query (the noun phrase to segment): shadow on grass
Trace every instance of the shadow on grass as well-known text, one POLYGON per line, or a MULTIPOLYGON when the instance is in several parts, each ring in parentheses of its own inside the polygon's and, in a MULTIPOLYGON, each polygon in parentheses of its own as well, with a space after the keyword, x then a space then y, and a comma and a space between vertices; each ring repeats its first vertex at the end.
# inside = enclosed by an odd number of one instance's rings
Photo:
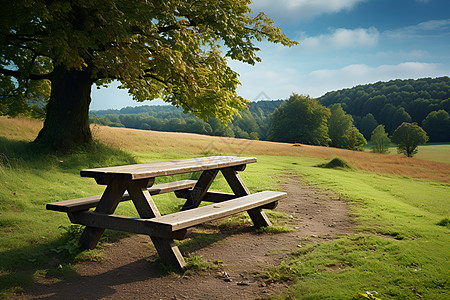
POLYGON ((103 243, 108 243, 115 242, 130 235, 127 233, 107 230, 103 236, 97 249, 91 250, 84 250, 80 248, 78 241, 84 227, 77 225, 72 225, 67 227, 65 231, 59 239, 39 244, 21 248, 17 248, 0 253, 0 298, 6 297, 10 294, 21 290, 26 287, 31 285, 36 279, 44 277, 53 280, 60 280, 77 277, 74 267, 77 262, 86 261, 99 261, 102 257, 101 251, 103 243))
MULTIPOLYGON (((59 299, 71 291, 88 292, 89 298, 102 298, 114 293, 114 286, 168 276, 176 269, 171 266, 166 266, 162 264, 157 254, 149 254, 148 258, 138 260, 100 274, 80 276, 75 270, 77 262, 84 261, 97 261, 101 259, 102 243, 106 242, 112 243, 131 235, 126 233, 107 230, 103 236, 100 245, 97 249, 82 251, 78 246, 78 240, 84 227, 77 225, 70 225, 62 235, 60 239, 37 245, 6 251, 0 253, 0 263, 2 267, 0 275, 0 298, 5 297, 13 293, 18 293, 33 284, 32 296, 52 295, 47 299, 59 299), (34 283, 39 279, 47 279, 40 283, 34 283), (98 255, 100 259, 96 259, 98 255)), ((208 223, 198 227, 198 231, 192 233, 189 239, 180 241, 179 246, 181 251, 185 257, 189 257, 191 253, 221 241, 234 234, 254 231, 254 227, 247 224, 232 224, 218 230, 217 225, 208 223)), ((80 294, 80 299, 84 295, 80 294)))
POLYGON ((11 140, 4 137, 0 137, 0 167, 7 167, 13 169, 25 168, 30 169, 47 170, 52 168, 56 168, 62 171, 77 173, 82 169, 117 165, 132 164, 136 163, 136 159, 131 154, 119 149, 114 148, 97 142, 92 143, 90 146, 76 149, 70 154, 63 154, 50 151, 37 144, 24 141, 11 140))

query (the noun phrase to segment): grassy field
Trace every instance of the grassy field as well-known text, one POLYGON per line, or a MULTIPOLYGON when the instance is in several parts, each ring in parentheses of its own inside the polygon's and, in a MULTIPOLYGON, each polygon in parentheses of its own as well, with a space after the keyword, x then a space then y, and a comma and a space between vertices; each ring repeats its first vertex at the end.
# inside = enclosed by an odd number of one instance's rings
POLYGON ((417 153, 416 157, 421 159, 435 161, 450 164, 450 144, 446 143, 448 144, 428 144, 419 146, 419 152, 417 153))
MULTIPOLYGON (((450 164, 450 143, 429 143, 418 147, 419 151, 414 157, 419 159, 437 162, 445 163, 450 164)), ((397 149, 393 143, 392 145, 388 150, 388 154, 392 154, 403 155, 398 153, 397 149)), ((365 146, 365 151, 370 152, 371 150, 371 144, 365 146)))
MULTIPOLYGON (((104 127, 93 127, 94 136, 102 143, 97 145, 97 151, 64 156, 36 155, 28 144, 36 135, 42 123, 31 120, 0 118, 0 297, 4 297, 42 276, 60 278, 69 274, 76 260, 97 257, 98 253, 80 253, 76 247, 73 232, 67 229, 70 224, 65 214, 45 211, 45 203, 102 193, 102 189, 93 180, 79 177, 79 170, 83 168, 147 162, 216 154, 255 155, 259 163, 250 165, 242 174, 251 191, 280 188, 280 178, 292 175, 301 176, 312 185, 331 191, 347 199, 357 226, 357 231, 354 235, 316 244, 304 240, 305 247, 298 250, 292 249, 292 253, 279 267, 260 275, 268 281, 293 280, 296 284, 280 298, 317 299, 351 299, 367 291, 375 291, 380 299, 450 299, 449 281, 450 277, 450 256, 447 249, 450 244, 450 170, 448 145, 428 145, 421 148, 416 158, 408 158, 397 155, 382 155, 319 147, 212 137, 190 134, 154 132, 104 127), (326 169, 316 167, 337 155, 352 165, 353 169, 326 169), (440 162, 432 161, 436 156, 440 162)), ((155 199, 165 213, 175 210, 179 204, 171 196, 163 196, 155 199)), ((136 214, 131 206, 123 202, 119 207, 121 213, 136 214)), ((216 183, 214 189, 227 191, 223 178, 216 183)), ((107 238, 114 240, 121 235, 110 233, 107 238)))

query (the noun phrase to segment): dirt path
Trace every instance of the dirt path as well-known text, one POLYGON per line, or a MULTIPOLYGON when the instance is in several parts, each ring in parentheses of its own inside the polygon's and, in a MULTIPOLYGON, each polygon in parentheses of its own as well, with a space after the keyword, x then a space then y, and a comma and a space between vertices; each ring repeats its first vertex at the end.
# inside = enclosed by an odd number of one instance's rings
POLYGON ((265 284, 260 280, 254 278, 255 273, 279 264, 287 255, 301 245, 305 237, 309 236, 316 242, 334 238, 337 233, 348 233, 352 231, 352 225, 345 202, 341 200, 334 200, 312 187, 308 186, 298 178, 291 178, 285 187, 289 197, 281 202, 275 210, 286 213, 291 216, 289 226, 296 229, 292 232, 276 234, 259 234, 247 226, 243 226, 233 234, 218 231, 216 226, 207 226, 201 229, 202 240, 206 240, 206 245, 199 246, 194 244, 181 247, 181 251, 187 251, 196 256, 202 255, 205 260, 210 261, 222 260, 223 264, 216 270, 200 275, 181 276, 164 272, 155 261, 156 253, 147 236, 135 235, 105 247, 105 259, 100 262, 88 262, 80 264, 77 270, 79 276, 56 283, 51 283, 44 281, 35 284, 14 298, 20 299, 178 299, 262 299, 281 292, 288 287, 287 283, 265 284))

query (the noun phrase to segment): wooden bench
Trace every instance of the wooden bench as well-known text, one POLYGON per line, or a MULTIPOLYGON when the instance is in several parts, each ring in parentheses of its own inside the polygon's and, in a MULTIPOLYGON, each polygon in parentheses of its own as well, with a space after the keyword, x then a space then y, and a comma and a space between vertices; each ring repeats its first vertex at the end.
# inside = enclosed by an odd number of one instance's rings
POLYGON ((178 212, 162 216, 157 218, 149 219, 151 223, 155 224, 158 229, 164 232, 173 232, 201 224, 205 222, 215 220, 245 211, 266 206, 268 204, 276 202, 285 197, 287 193, 272 191, 264 191, 221 202, 192 209, 178 212))
MULTIPOLYGON (((74 199, 51 203, 46 204, 46 210, 51 210, 69 213, 70 212, 74 212, 86 210, 97 206, 101 199, 102 195, 96 195, 92 196, 74 199)), ((147 189, 151 196, 165 193, 172 192, 181 191, 190 189, 194 187, 197 181, 195 180, 180 180, 182 181, 171 182, 152 186, 147 189)), ((128 192, 125 192, 120 201, 132 200, 128 192)))
POLYGON ((247 164, 257 162, 255 157, 215 156, 152 163, 82 170, 79 174, 83 177, 93 177, 99 185, 106 185, 106 189, 102 195, 87 197, 46 204, 47 209, 67 213, 72 223, 86 225, 79 242, 85 249, 94 249, 105 229, 110 229, 149 235, 162 261, 167 264, 171 264, 182 270, 185 265, 185 261, 173 239, 184 239, 188 229, 205 222, 229 216, 240 212, 247 211, 256 228, 272 225, 262 209, 275 207, 278 200, 285 197, 286 193, 270 191, 263 191, 252 195, 237 172, 244 170, 247 164), (175 192, 177 197, 186 199, 182 211, 162 216, 151 196, 168 192, 175 192), (153 185, 157 177, 188 173, 202 171, 198 180, 184 180, 168 183, 153 185), (139 218, 126 217, 113 214, 120 201, 131 200, 139 213, 139 218), (210 186, 220 171, 234 193, 222 193, 209 191, 210 186), (213 202, 213 204, 200 207, 201 202, 213 202), (88 210, 95 207, 94 211, 88 210))
POLYGON ((263 191, 230 200, 182 211, 149 219, 125 217, 121 216, 100 214, 92 211, 73 211, 71 217, 71 221, 76 224, 88 225, 97 228, 103 228, 153 236, 164 238, 171 238, 180 240, 185 238, 188 228, 210 221, 218 219, 242 212, 267 206, 269 204, 277 202, 286 196, 285 192, 263 191))

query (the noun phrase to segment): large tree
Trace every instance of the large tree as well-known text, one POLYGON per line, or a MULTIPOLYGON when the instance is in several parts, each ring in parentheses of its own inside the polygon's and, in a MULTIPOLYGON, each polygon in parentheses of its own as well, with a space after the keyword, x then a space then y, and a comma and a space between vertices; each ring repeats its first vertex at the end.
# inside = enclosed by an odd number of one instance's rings
POLYGON ((397 144, 398 152, 404 154, 408 157, 411 157, 418 152, 418 145, 424 144, 428 141, 428 137, 425 131, 419 126, 415 123, 408 123, 404 122, 395 130, 392 137, 392 141, 397 144))
POLYGON ((372 152, 379 153, 387 153, 390 145, 391 141, 388 135, 385 131, 385 129, 384 125, 378 125, 372 132, 371 138, 372 146, 372 152))
POLYGON ((354 150, 363 150, 363 146, 368 143, 367 142, 363 135, 359 131, 354 125, 352 116, 345 113, 340 103, 338 103, 331 106, 330 109, 331 114, 328 123, 328 133, 331 140, 330 146, 340 148, 354 150))
POLYGON ((202 118, 213 115, 223 120, 229 120, 235 112, 245 107, 246 100, 236 94, 238 83, 238 74, 227 65, 227 57, 254 65, 259 60, 255 43, 264 39, 287 46, 296 44, 284 35, 264 13, 253 14, 249 8, 250 0, 223 0, 193 1, 177 0, 170 1, 148 0, 102 0, 80 1, 36 0, 2 0, 0 14, 0 71, 1 113, 13 116, 28 111, 38 115, 46 113, 44 125, 35 141, 65 151, 77 145, 90 143, 92 139, 88 119, 92 84, 103 85, 116 80, 138 101, 160 98, 202 118))
POLYGON ((439 111, 434 111, 428 114, 428 116, 424 119, 422 123, 424 130, 429 134, 430 138, 430 142, 446 142, 450 141, 450 117, 448 113, 444 110, 437 110, 439 111))
POLYGON ((284 142, 300 143, 324 146, 328 146, 330 140, 328 133, 327 121, 330 116, 330 110, 318 103, 316 99, 301 95, 292 94, 289 99, 278 108, 273 113, 268 135, 269 140, 284 142))

